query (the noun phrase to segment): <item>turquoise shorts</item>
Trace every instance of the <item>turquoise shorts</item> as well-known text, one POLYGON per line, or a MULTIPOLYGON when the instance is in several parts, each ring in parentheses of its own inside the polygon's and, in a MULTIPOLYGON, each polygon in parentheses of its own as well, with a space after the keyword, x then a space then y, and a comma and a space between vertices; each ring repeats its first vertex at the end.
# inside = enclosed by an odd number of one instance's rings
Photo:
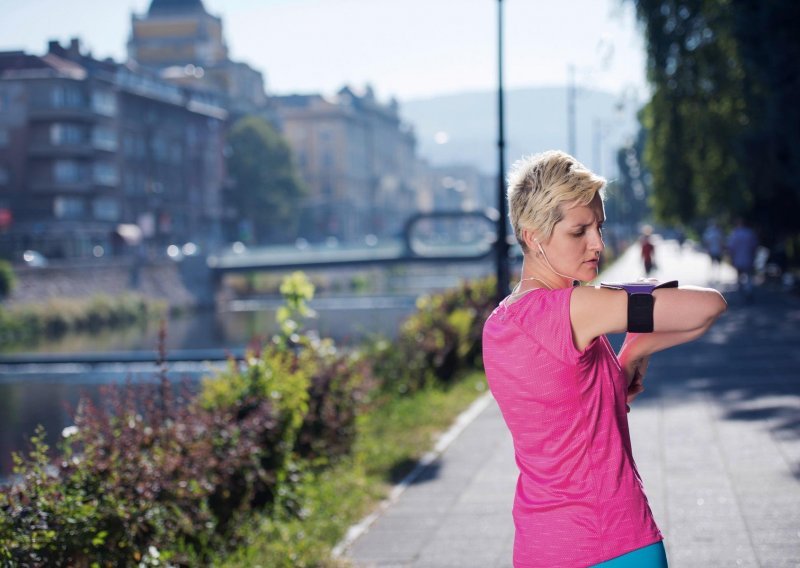
POLYGON ((594 568, 667 568, 668 565, 665 551, 662 540, 651 545, 635 550, 623 555, 601 563, 594 565, 594 568))

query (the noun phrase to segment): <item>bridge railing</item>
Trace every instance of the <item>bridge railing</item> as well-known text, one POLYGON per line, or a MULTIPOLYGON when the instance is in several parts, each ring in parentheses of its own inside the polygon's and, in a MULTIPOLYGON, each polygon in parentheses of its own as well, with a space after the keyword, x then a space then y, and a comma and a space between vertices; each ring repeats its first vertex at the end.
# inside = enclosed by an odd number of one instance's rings
MULTIPOLYGON (((306 243, 300 248, 291 245, 249 248, 239 246, 208 258, 208 266, 215 273, 321 268, 341 266, 374 265, 385 265, 406 263, 447 262, 473 262, 487 259, 494 253, 498 215, 496 210, 488 209, 480 211, 438 211, 415 214, 404 223, 403 230, 399 238, 374 240, 363 245, 330 243, 313 246, 306 243)), ((512 245, 510 257, 522 256, 518 246, 512 245)))

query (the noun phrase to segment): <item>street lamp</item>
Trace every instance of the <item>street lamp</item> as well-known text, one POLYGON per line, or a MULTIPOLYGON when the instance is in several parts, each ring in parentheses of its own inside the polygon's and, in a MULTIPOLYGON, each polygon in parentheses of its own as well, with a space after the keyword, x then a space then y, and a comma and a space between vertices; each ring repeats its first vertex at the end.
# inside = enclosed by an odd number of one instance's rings
POLYGON ((498 179, 497 208, 499 215, 497 222, 497 238, 495 243, 497 284, 496 294, 498 303, 509 293, 509 246, 507 238, 507 216, 505 192, 505 167, 504 110, 503 79, 503 15, 502 0, 498 0, 498 179))

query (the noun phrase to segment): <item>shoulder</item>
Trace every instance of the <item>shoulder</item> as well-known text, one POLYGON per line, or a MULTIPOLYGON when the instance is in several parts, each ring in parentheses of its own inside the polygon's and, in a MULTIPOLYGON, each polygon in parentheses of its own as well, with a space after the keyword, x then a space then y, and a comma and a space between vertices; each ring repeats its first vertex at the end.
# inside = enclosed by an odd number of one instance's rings
POLYGON ((589 286, 581 286, 574 289, 570 301, 570 318, 575 346, 581 350, 595 338, 606 333, 623 332, 626 328, 627 320, 627 295, 625 291, 589 286))

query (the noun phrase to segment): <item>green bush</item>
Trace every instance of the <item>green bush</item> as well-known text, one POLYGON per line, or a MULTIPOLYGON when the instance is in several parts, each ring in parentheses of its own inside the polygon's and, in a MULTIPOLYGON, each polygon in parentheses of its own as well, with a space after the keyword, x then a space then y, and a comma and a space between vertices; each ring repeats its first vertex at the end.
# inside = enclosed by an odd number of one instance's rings
POLYGON ((112 328, 144 321, 166 315, 168 305, 164 301, 151 299, 132 293, 113 297, 106 295, 99 295, 86 299, 53 298, 42 304, 27 304, 12 307, 6 310, 0 308, 0 340, 5 344, 31 344, 43 338, 56 338, 70 331, 97 331, 104 328, 112 328))
POLYGON ((238 546, 236 527, 258 510, 282 518, 301 518, 304 498, 300 487, 308 467, 319 469, 351 451, 360 386, 360 362, 338 352, 329 341, 313 341, 299 334, 299 318, 310 313, 304 303, 314 292, 300 275, 286 280, 287 309, 280 313, 283 332, 258 355, 250 354, 242 361, 230 361, 228 370, 204 382, 197 397, 185 390, 179 398, 164 375, 158 385, 134 385, 106 388, 98 405, 84 398, 53 463, 48 457, 41 430, 32 438, 33 450, 27 458, 15 457, 17 482, 0 490, 0 559, 4 564, 38 566, 106 565, 117 566, 158 565, 159 561, 180 566, 207 565, 214 557, 238 546))
MULTIPOLYGON (((313 315, 306 302, 313 297, 314 288, 302 274, 294 273, 280 287, 287 303, 277 314, 281 332, 259 353, 249 353, 243 361, 230 361, 227 370, 203 382, 197 395, 184 388, 179 396, 164 375, 157 385, 129 385, 106 389, 98 405, 82 399, 75 417, 75 427, 67 429, 52 462, 40 428, 31 440, 33 449, 26 457, 15 456, 15 484, 0 489, 0 566, 192 566, 216 563, 253 536, 241 528, 260 518, 267 536, 278 540, 265 549, 286 556, 274 565, 292 565, 293 559, 323 555, 318 542, 294 543, 304 533, 303 522, 322 497, 313 487, 336 464, 346 464, 356 443, 358 417, 368 406, 373 417, 385 407, 373 396, 377 391, 385 401, 415 391, 424 396, 423 385, 448 385, 459 372, 479 363, 481 327, 492 306, 493 282, 489 279, 419 301, 419 310, 404 323, 398 342, 378 341, 355 353, 343 354, 328 340, 316 340, 301 331, 303 318, 313 315)), ((95 321, 116 321, 123 317, 104 298, 94 304, 95 321)), ((51 320, 50 326, 73 325, 80 316, 65 310, 60 320, 51 320)), ((322 531, 330 541, 332 530, 329 522, 322 531)), ((323 500, 334 499, 329 490, 323 500)))
POLYGON ((457 288, 443 293, 420 298, 417 303, 417 311, 403 322, 398 339, 393 343, 381 338, 372 341, 366 348, 367 356, 373 360, 375 374, 386 390, 402 394, 414 392, 434 381, 449 382, 458 376, 458 372, 480 366, 481 342, 483 324, 494 308, 495 277, 489 277, 475 282, 464 282, 457 288))
POLYGON ((5 260, 0 260, 0 298, 3 298, 9 295, 13 290, 16 284, 16 278, 11 264, 5 260))

